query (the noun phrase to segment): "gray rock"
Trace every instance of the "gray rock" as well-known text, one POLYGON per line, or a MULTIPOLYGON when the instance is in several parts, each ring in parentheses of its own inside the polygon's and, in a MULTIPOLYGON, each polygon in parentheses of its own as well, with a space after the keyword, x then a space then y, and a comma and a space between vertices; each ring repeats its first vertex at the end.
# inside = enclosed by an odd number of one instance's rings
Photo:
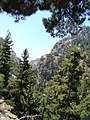
POLYGON ((6 102, 2 99, 0 99, 0 120, 19 120, 17 116, 11 113, 10 111, 12 108, 12 106, 6 104, 6 102))

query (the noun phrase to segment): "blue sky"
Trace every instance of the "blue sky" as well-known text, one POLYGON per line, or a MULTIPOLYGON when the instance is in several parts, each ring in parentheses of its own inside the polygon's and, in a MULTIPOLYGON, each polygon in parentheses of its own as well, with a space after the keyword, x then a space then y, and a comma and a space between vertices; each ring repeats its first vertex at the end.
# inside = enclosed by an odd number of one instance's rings
MULTIPOLYGON (((32 60, 40 57, 45 54, 48 54, 51 50, 56 42, 59 41, 60 38, 52 38, 49 33, 46 32, 44 26, 42 22, 42 18, 47 17, 51 16, 50 15, 50 12, 45 11, 43 12, 38 11, 38 12, 29 17, 26 18, 28 19, 21 21, 20 21, 17 23, 14 22, 15 19, 11 16, 4 13, 2 14, 0 14, 0 37, 5 37, 7 33, 8 28, 11 33, 12 37, 12 39, 14 44, 12 48, 13 48, 13 49, 16 53, 18 57, 20 57, 24 49, 27 48, 30 56, 30 60, 32 60)), ((89 25, 89 22, 86 22, 87 25, 89 25)))
POLYGON ((16 53, 19 58, 21 55, 21 54, 25 48, 27 48, 30 56, 30 60, 32 60, 40 57, 45 54, 48 54, 50 52, 54 45, 59 39, 60 38, 52 38, 49 33, 46 32, 42 22, 42 18, 45 17, 49 17, 50 15, 50 13, 46 11, 47 12, 40 12, 40 11, 35 14, 29 17, 28 16, 26 20, 18 21, 20 22, 16 23, 14 22, 14 18, 9 15, 5 14, 6 13, 0 14, 0 37, 5 37, 7 33, 8 28, 11 33, 12 37, 12 39, 14 44, 12 48, 13 48, 13 49, 16 53))

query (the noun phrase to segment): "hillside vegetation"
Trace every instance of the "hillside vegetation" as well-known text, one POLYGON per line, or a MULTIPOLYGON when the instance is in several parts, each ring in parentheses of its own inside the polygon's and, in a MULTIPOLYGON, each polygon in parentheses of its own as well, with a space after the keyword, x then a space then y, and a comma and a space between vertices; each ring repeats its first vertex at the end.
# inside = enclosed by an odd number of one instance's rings
POLYGON ((82 31, 76 35, 69 37, 63 39, 56 43, 50 53, 45 55, 38 59, 29 63, 29 59, 28 61, 29 55, 28 50, 25 48, 23 52, 22 51, 21 59, 17 59, 17 58, 12 50, 12 48, 13 42, 11 38, 11 34, 8 32, 5 38, 0 38, 0 92, 0 98, 3 97, 5 98, 5 102, 13 107, 14 108, 10 111, 14 114, 18 116, 18 118, 29 115, 31 116, 35 116, 36 115, 41 117, 36 119, 39 120, 81 120, 86 117, 90 115, 90 27, 84 27, 82 31), (33 64, 33 66, 30 65, 33 64), (16 63, 14 62, 17 61, 16 63))

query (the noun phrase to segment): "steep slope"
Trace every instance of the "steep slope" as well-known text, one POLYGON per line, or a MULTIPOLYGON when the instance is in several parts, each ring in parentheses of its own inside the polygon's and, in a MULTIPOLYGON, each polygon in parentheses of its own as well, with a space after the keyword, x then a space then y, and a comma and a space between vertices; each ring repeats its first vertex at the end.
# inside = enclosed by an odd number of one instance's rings
POLYGON ((15 51, 12 50, 11 53, 11 57, 13 64, 13 68, 16 68, 19 63, 20 59, 21 58, 18 58, 15 52, 15 51))
POLYGON ((79 45, 81 48, 82 49, 86 50, 89 49, 90 45, 90 27, 85 27, 82 29, 83 30, 78 33, 78 34, 71 37, 68 37, 62 40, 60 40, 60 41, 56 43, 51 51, 52 54, 56 55, 60 54, 59 53, 63 55, 63 56, 66 55, 67 51, 71 48, 71 46, 75 45, 79 45))
POLYGON ((30 64, 33 68, 37 68, 37 65, 40 59, 41 58, 38 58, 34 60, 31 60, 30 64))
POLYGON ((68 50, 70 50, 71 47, 75 45, 81 46, 80 47, 83 53, 83 51, 86 51, 87 53, 87 65, 90 66, 90 27, 84 27, 83 30, 79 31, 81 32, 76 35, 69 37, 63 39, 56 43, 50 53, 45 55, 41 57, 37 65, 37 68, 39 79, 41 79, 42 83, 44 80, 45 82, 50 80, 52 76, 56 74, 58 69, 61 67, 62 67, 62 61, 66 59, 68 50))

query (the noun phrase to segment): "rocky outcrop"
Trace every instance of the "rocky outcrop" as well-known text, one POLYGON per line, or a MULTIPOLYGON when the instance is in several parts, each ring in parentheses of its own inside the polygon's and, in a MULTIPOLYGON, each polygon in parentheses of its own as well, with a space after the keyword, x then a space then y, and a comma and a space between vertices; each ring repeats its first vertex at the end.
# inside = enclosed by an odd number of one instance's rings
POLYGON ((13 108, 9 105, 7 105, 5 101, 3 100, 5 99, 0 99, 0 120, 19 120, 17 116, 11 113, 10 110, 13 108))
POLYGON ((38 58, 34 60, 31 60, 30 64, 32 67, 33 68, 37 68, 37 65, 40 59, 41 58, 38 58))

